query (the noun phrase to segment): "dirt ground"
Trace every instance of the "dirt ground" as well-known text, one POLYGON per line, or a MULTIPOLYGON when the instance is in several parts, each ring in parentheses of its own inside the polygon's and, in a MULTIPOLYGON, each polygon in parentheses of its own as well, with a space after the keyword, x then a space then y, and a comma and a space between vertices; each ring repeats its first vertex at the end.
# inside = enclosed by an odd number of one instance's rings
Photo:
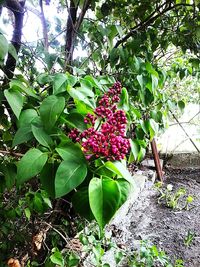
POLYGON ((192 204, 193 208, 187 211, 187 210, 176 211, 158 203, 157 201, 158 193, 148 186, 143 190, 139 198, 130 211, 132 215, 131 222, 129 228, 130 235, 125 242, 130 249, 131 246, 135 247, 140 240, 143 239, 149 240, 167 253, 171 259, 183 259, 186 267, 200 267, 200 169, 188 170, 166 170, 165 179, 165 184, 172 184, 175 190, 178 188, 183 187, 187 190, 187 194, 194 196, 194 201, 192 204), (184 241, 188 233, 188 230, 196 234, 190 245, 187 246, 184 241))

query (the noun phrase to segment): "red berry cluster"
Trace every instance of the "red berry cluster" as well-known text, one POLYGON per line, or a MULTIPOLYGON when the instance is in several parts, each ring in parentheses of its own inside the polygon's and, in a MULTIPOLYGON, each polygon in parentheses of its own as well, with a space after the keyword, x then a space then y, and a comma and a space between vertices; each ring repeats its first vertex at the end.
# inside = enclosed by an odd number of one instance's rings
POLYGON ((81 143, 82 147, 87 159, 90 159, 93 155, 97 158, 102 157, 106 158, 108 160, 122 160, 128 152, 130 148, 130 144, 129 140, 125 137, 126 131, 126 127, 127 121, 125 113, 123 110, 118 110, 116 105, 120 100, 120 96, 122 88, 120 82, 116 82, 103 96, 100 100, 97 107, 94 111, 95 115, 87 114, 84 121, 90 127, 86 130, 81 133, 76 129, 71 130, 69 136, 73 141, 81 143), (99 129, 94 128, 95 123, 98 118, 102 119, 98 128, 99 129))

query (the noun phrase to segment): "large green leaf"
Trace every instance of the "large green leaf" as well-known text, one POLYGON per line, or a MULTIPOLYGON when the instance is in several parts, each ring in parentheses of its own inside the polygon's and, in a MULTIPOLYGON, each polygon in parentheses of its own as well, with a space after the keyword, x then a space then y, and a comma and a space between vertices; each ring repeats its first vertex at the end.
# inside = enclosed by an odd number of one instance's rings
POLYGON ((94 109, 96 106, 95 107, 95 102, 93 98, 91 98, 88 96, 88 92, 84 92, 84 91, 78 88, 74 89, 75 88, 68 88, 68 92, 71 97, 75 100, 81 101, 85 103, 88 106, 94 109))
POLYGON ((48 132, 51 131, 63 110, 65 106, 65 98, 63 97, 58 97, 54 95, 50 95, 52 96, 48 96, 42 103, 40 107, 40 112, 42 120, 44 124, 45 128, 48 132))
POLYGON ((10 88, 14 90, 18 90, 18 91, 23 93, 29 96, 31 96, 37 99, 39 99, 39 98, 35 93, 33 89, 29 87, 26 86, 28 85, 22 82, 23 81, 12 79, 14 80, 11 80, 10 84, 10 88))
POLYGON ((21 144, 30 140, 33 138, 33 134, 30 126, 23 126, 21 127, 17 130, 17 131, 15 135, 12 143, 12 147, 13 147, 17 145, 21 144))
POLYGON ((77 112, 73 112, 65 116, 65 121, 67 125, 68 123, 69 127, 71 127, 76 128, 81 131, 83 131, 87 129, 87 127, 85 123, 84 122, 84 116, 77 112))
POLYGON ((13 185, 14 186, 17 175, 16 165, 11 163, 7 163, 6 165, 1 164, 1 170, 3 173, 5 177, 5 180, 6 186, 8 190, 12 189, 13 185))
POLYGON ((13 147, 20 144, 28 141, 32 139, 33 137, 31 126, 32 121, 38 117, 36 110, 32 109, 28 109, 22 111, 19 117, 18 124, 19 129, 17 131, 14 137, 12 145, 13 147))
POLYGON ((53 145, 53 141, 49 134, 45 131, 42 124, 41 123, 40 119, 36 118, 33 122, 31 126, 32 132, 36 140, 42 145, 46 147, 49 147, 53 145))
POLYGON ((117 181, 120 191, 121 194, 119 204, 119 209, 123 203, 124 204, 128 197, 131 189, 131 184, 126 180, 122 178, 118 178, 120 179, 117 179, 117 181))
POLYGON ((120 108, 126 111, 129 111, 129 99, 127 90, 124 88, 122 88, 122 90, 120 98, 119 108, 120 108))
POLYGON ((88 187, 84 187, 80 189, 73 195, 72 199, 72 203, 75 210, 75 211, 88 220, 90 221, 95 218, 94 217, 91 210, 90 206, 89 201, 88 187))
POLYGON ((1 34, 0 35, 0 62, 4 60, 5 57, 8 52, 8 48, 9 48, 7 39, 1 34))
POLYGON ((63 146, 56 148, 56 150, 60 156, 61 156, 63 160, 70 161, 81 162, 85 164, 87 163, 84 155, 80 147, 76 145, 73 143, 68 143, 63 146))
POLYGON ((129 163, 134 162, 132 161, 137 161, 138 155, 140 148, 139 144, 138 144, 137 140, 130 140, 131 151, 129 159, 129 163))
POLYGON ((67 80, 68 78, 66 74, 60 73, 58 73, 54 76, 53 81, 53 93, 56 95, 60 93, 65 92, 67 91, 67 87, 68 83, 67 80))
POLYGON ((79 162, 78 158, 76 161, 71 160, 69 156, 68 160, 64 160, 60 165, 56 173, 55 182, 55 196, 57 197, 61 197, 67 194, 83 182, 86 176, 87 172, 87 166, 81 159, 79 162))
POLYGON ((40 174, 40 180, 42 184, 43 187, 50 197, 55 197, 55 174, 57 169, 57 165, 56 167, 55 163, 46 163, 42 170, 40 174))
POLYGON ((18 59, 17 53, 15 48, 12 43, 9 43, 8 51, 10 55, 11 54, 13 58, 17 61, 18 59))
POLYGON ((133 178, 128 170, 124 164, 123 164, 119 161, 115 161, 113 162, 109 161, 105 163, 105 167, 113 172, 119 176, 120 176, 127 180, 128 182, 133 183, 133 178))
POLYGON ((19 127, 24 127, 29 125, 30 126, 33 120, 37 117, 38 117, 37 111, 33 109, 25 109, 27 110, 23 110, 20 115, 19 118, 18 127, 21 128, 19 127))
POLYGON ((89 188, 89 201, 92 212, 101 229, 103 229, 105 225, 109 222, 116 212, 119 207, 121 196, 121 194, 119 186, 117 182, 116 181, 109 178, 94 178, 90 181, 89 188))
POLYGON ((43 153, 39 150, 35 148, 33 148, 26 152, 26 153, 18 163, 17 166, 17 183, 20 184, 21 184, 26 181, 40 173, 47 160, 48 157, 46 153, 43 153))
POLYGON ((4 93, 5 97, 14 113, 18 119, 22 109, 24 100, 24 97, 20 92, 12 90, 5 90, 4 93))

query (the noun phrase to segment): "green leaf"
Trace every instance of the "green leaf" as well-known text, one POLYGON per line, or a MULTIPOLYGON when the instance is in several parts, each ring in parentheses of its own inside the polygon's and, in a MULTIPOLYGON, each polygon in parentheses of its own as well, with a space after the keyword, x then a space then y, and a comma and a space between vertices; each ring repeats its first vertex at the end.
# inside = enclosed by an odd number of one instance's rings
POLYGON ((18 124, 19 128, 21 127, 25 127, 29 125, 30 126, 33 120, 37 117, 38 117, 37 111, 33 109, 25 109, 27 110, 23 110, 20 115, 19 117, 19 121, 18 124))
POLYGON ((84 91, 77 89, 79 88, 73 89, 75 88, 69 88, 68 91, 69 95, 75 100, 81 101, 85 103, 88 106, 94 109, 96 107, 95 104, 94 99, 87 96, 87 94, 83 92, 84 91))
POLYGON ((68 91, 67 90, 68 83, 67 80, 67 75, 62 73, 58 73, 54 76, 53 83, 53 94, 56 95, 60 93, 68 91))
POLYGON ((80 189, 73 195, 72 199, 72 203, 75 210, 78 214, 90 221, 93 219, 94 219, 94 217, 91 210, 89 203, 89 198, 88 187, 84 187, 80 189))
POLYGON ((143 77, 142 75, 137 75, 137 77, 136 77, 139 84, 142 90, 144 88, 144 84, 143 77))
POLYGON ((79 264, 80 260, 79 256, 72 251, 69 256, 67 261, 67 265, 70 267, 77 267, 79 264))
POLYGON ((185 102, 181 100, 179 101, 178 102, 178 106, 181 111, 183 111, 185 107, 185 102))
POLYGON ((129 98, 128 93, 126 89, 127 88, 122 88, 122 92, 120 98, 119 108, 120 108, 126 111, 129 111, 129 98))
POLYGON ((58 266, 64 267, 64 260, 62 255, 60 251, 56 250, 58 251, 56 251, 50 256, 50 260, 55 264, 60 265, 58 266))
POLYGON ((40 76, 37 77, 37 81, 40 85, 51 84, 53 80, 52 75, 50 75, 46 73, 42 73, 38 75, 40 76))
POLYGON ((150 139, 151 141, 153 137, 158 133, 159 127, 158 123, 154 121, 156 120, 152 119, 149 119, 149 123, 150 133, 150 139))
POLYGON ((17 131, 14 137, 12 145, 13 147, 20 144, 28 141, 32 139, 33 137, 31 126, 32 121, 38 117, 36 110, 32 109, 27 109, 22 111, 19 117, 18 124, 19 129, 17 131))
POLYGON ((131 161, 136 161, 138 157, 138 152, 139 154, 140 147, 137 142, 137 140, 130 140, 131 150, 131 154, 129 159, 129 163, 133 162, 131 161), (132 158, 133 155, 133 160, 132 158))
POLYGON ((55 196, 55 173, 56 175, 57 165, 56 167, 55 163, 46 163, 43 168, 40 174, 40 180, 42 184, 42 186, 48 194, 49 196, 54 198, 55 196))
POLYGON ((98 178, 94 178, 90 181, 89 188, 89 201, 92 212, 101 229, 103 229, 105 225, 109 222, 116 212, 119 206, 121 195, 119 187, 117 182, 116 181, 109 178, 104 178, 100 179, 98 178))
POLYGON ((28 220, 29 221, 31 216, 31 212, 29 208, 25 208, 24 212, 26 217, 28 220))
POLYGON ((12 189, 15 183, 17 175, 17 172, 16 165, 11 163, 7 163, 6 165, 1 164, 1 170, 3 173, 5 177, 5 180, 6 186, 8 190, 12 189))
POLYGON ((63 97, 59 97, 52 95, 50 96, 48 96, 42 103, 40 107, 40 110, 41 118, 44 124, 45 128, 48 132, 51 131, 59 117, 63 110, 65 106, 65 98, 63 97))
POLYGON ((87 162, 83 153, 80 147, 76 145, 73 143, 69 143, 64 146, 63 146, 56 148, 56 150, 63 160, 68 160, 80 162, 80 161, 86 164, 87 162))
POLYGON ((122 204, 123 205, 125 203, 129 195, 131 188, 131 184, 126 180, 122 178, 120 178, 116 180, 118 184, 120 190, 121 196, 120 195, 119 207, 117 208, 120 208, 122 204))
POLYGON ((154 93, 157 88, 158 86, 158 79, 155 75, 151 75, 152 83, 152 90, 154 93))
POLYGON ((8 52, 8 46, 9 48, 8 43, 8 42, 6 38, 1 34, 0 35, 0 61, 3 61, 5 57, 8 52))
POLYGON ((65 160, 60 164, 56 173, 55 182, 55 196, 57 197, 61 197, 67 194, 83 182, 87 174, 87 165, 80 159, 76 159, 76 161, 74 161, 68 157, 68 160, 65 160))
POLYGON ((32 125, 31 128, 34 136, 38 142, 42 145, 46 147, 49 147, 53 145, 54 144, 52 139, 45 131, 43 127, 40 123, 35 122, 35 120, 34 120, 32 125))
POLYGON ((77 112, 71 112, 71 113, 65 116, 65 122, 70 126, 68 127, 76 128, 81 131, 83 131, 87 129, 87 126, 85 122, 84 121, 84 116, 77 112))
POLYGON ((35 148, 31 149, 27 152, 26 153, 18 163, 17 166, 17 183, 20 184, 21 184, 40 173, 48 158, 47 154, 45 153, 43 153, 39 150, 35 148))
POLYGON ((161 123, 162 121, 162 117, 163 115, 161 111, 152 110, 150 114, 150 115, 157 123, 161 123))
POLYGON ((105 163, 105 167, 113 172, 119 176, 120 176, 127 180, 128 182, 133 183, 133 178, 130 173, 127 169, 126 166, 119 161, 115 161, 113 162, 109 161, 105 163))
POLYGON ((18 58, 16 50, 12 43, 9 43, 8 51, 10 55, 11 53, 12 57, 16 60, 17 63, 18 58))
POLYGON ((39 213, 42 213, 44 211, 44 207, 42 198, 40 193, 38 192, 34 194, 33 203, 34 210, 39 213))
POLYGON ((28 141, 32 139, 33 138, 33 134, 30 126, 24 126, 20 128, 19 128, 16 133, 13 140, 12 144, 12 148, 13 147, 28 141))
POLYGON ((20 92, 11 90, 5 90, 4 93, 5 97, 14 113, 18 119, 22 109, 24 100, 24 97, 20 92))
POLYGON ((142 161, 146 153, 146 149, 142 147, 140 147, 140 150, 138 154, 138 162, 142 161))
POLYGON ((39 99, 39 97, 35 94, 34 90, 29 87, 26 86, 28 85, 22 82, 23 81, 13 79, 13 80, 10 81, 10 88, 16 91, 18 91, 24 93, 29 96, 31 96, 37 99, 39 99))
POLYGON ((88 107, 85 103, 81 102, 82 101, 75 100, 76 109, 80 114, 85 115, 89 113, 93 114, 91 113, 93 113, 93 109, 88 107))

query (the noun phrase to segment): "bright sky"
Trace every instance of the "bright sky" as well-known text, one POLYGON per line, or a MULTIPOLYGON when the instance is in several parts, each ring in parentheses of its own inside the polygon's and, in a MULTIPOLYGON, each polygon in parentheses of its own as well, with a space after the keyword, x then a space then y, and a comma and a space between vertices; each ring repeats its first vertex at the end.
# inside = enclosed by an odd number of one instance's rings
MULTIPOLYGON (((39 18, 32 12, 28 10, 27 11, 24 18, 23 36, 22 41, 27 43, 27 42, 31 44, 36 43, 39 39, 43 38, 42 30, 42 26, 39 18)), ((61 27, 63 30, 66 26, 66 20, 67 14, 65 9, 65 12, 60 12, 58 13, 52 0, 50 4, 51 5, 44 5, 44 11, 46 18, 49 22, 51 26, 51 33, 53 30, 53 34, 57 34, 54 30, 56 26, 56 21, 55 17, 57 16, 61 21, 61 27)), ((11 22, 7 23, 3 23, 5 19, 8 20, 8 13, 6 8, 4 8, 2 14, 0 18, 0 31, 1 29, 9 41, 12 37, 12 33, 13 29, 11 22)), ((74 57, 83 56, 87 56, 87 53, 80 48, 82 47, 79 47, 74 53, 74 57)), ((64 44, 64 35, 61 35, 57 38, 60 43, 64 44)), ((34 7, 29 4, 29 2, 28 1, 28 6, 34 7)), ((40 11, 39 7, 38 6, 38 11, 40 11)))

